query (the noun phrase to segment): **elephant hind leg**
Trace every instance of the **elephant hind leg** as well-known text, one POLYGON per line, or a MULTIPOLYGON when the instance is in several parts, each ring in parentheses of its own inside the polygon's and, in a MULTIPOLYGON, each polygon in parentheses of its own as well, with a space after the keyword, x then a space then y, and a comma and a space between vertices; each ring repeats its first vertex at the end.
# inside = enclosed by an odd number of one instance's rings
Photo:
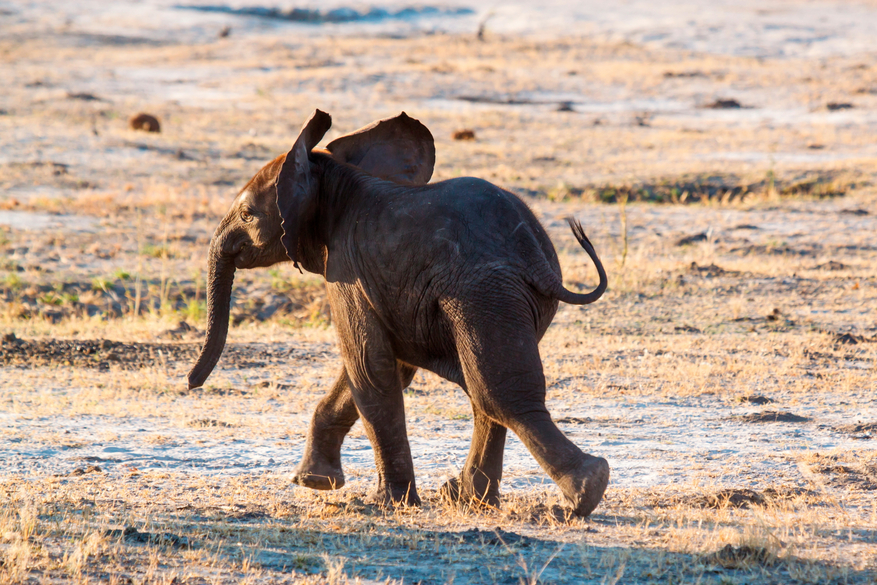
POLYGON ((486 505, 495 507, 499 505, 499 490, 502 474, 502 468, 506 435, 506 428, 487 417, 476 408, 474 412, 474 429, 470 451, 459 478, 452 478, 441 487, 442 496, 452 501, 464 505, 486 505))
MULTIPOLYGON (((587 516, 594 510, 601 500, 609 481, 609 466, 605 459, 584 453, 569 440, 554 424, 545 405, 545 381, 538 349, 537 333, 533 323, 522 319, 484 318, 492 312, 486 307, 471 307, 473 319, 458 329, 458 346, 468 389, 474 406, 495 422, 515 432, 541 466, 558 485, 577 515, 587 516)), ((524 314, 524 311, 518 311, 505 307, 507 315, 524 314)))

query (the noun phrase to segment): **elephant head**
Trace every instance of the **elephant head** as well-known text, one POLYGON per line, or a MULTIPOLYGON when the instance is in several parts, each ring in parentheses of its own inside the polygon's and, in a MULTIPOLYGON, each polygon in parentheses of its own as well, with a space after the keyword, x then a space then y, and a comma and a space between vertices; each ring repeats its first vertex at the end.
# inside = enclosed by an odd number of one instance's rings
MULTIPOLYGON (((198 359, 188 376, 189 389, 200 387, 210 374, 221 356, 227 336, 232 285, 236 269, 264 267, 291 260, 298 268, 306 254, 319 251, 305 249, 301 236, 304 231, 314 232, 322 227, 314 225, 320 203, 321 171, 312 159, 311 153, 331 126, 331 116, 317 109, 303 127, 291 150, 265 165, 240 191, 212 237, 209 249, 207 295, 208 320, 206 339, 198 359)), ((435 160, 435 149, 432 135, 426 127, 403 112, 399 116, 379 121, 330 142, 323 153, 340 162, 353 165, 376 177, 404 184, 426 184, 432 176, 435 160)))

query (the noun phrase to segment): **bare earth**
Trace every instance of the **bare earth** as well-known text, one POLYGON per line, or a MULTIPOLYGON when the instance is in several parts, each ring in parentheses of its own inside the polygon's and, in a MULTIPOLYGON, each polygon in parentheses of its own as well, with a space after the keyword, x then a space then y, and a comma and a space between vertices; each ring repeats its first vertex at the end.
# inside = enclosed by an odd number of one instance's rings
MULTIPOLYGON (((569 31, 541 35, 467 31, 356 29, 298 35, 250 16, 205 16, 201 37, 96 33, 81 23, 2 4, 8 24, 0 33, 0 463, 0 582, 219 583, 873 583, 877 578, 877 242, 877 54, 853 48, 756 56, 569 31), (507 449, 501 510, 461 510, 439 500, 437 489, 464 462, 472 429, 471 411, 463 391, 423 371, 405 393, 410 435, 423 508, 383 510, 362 503, 375 475, 371 447, 358 423, 343 446, 348 485, 336 492, 314 492, 291 484, 310 414, 341 366, 320 279, 288 267, 237 273, 229 346, 205 389, 186 393, 185 379, 203 335, 205 247, 238 188, 265 162, 288 149, 305 117, 317 106, 335 118, 327 140, 402 110, 426 123, 437 140, 436 181, 462 175, 481 176, 519 193, 540 216, 560 252, 566 284, 572 289, 593 287, 596 275, 563 219, 579 217, 610 272, 610 290, 589 307, 562 307, 541 345, 552 416, 583 450, 609 459, 613 475, 604 501, 589 519, 569 518, 557 489, 514 436, 507 449), (155 115, 163 126, 157 134, 128 129, 128 118, 140 111, 155 115), (459 130, 472 130, 473 140, 453 140, 459 130), (235 24, 228 37, 215 34, 226 22, 235 24)), ((873 4, 853 6, 876 23, 873 4)))

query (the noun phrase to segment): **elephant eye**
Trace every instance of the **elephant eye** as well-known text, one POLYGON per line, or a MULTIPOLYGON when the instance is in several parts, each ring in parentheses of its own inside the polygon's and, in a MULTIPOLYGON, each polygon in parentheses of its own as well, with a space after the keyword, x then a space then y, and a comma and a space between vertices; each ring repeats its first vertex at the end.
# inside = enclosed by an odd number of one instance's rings
POLYGON ((241 213, 241 217, 242 221, 247 222, 248 222, 252 221, 253 217, 251 213, 247 211, 242 211, 241 213))

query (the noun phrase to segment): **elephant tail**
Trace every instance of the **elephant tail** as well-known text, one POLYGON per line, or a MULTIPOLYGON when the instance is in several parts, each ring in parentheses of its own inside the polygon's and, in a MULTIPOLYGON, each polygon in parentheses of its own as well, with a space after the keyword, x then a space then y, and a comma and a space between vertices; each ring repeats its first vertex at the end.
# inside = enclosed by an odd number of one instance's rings
POLYGON ((593 291, 584 294, 572 292, 563 287, 560 281, 551 293, 552 296, 565 303, 576 305, 583 305, 592 303, 599 299, 605 291, 608 283, 606 274, 603 266, 594 248, 581 225, 580 222, 569 216, 567 220, 577 240, 593 262, 597 270, 599 277, 599 283, 593 291))

